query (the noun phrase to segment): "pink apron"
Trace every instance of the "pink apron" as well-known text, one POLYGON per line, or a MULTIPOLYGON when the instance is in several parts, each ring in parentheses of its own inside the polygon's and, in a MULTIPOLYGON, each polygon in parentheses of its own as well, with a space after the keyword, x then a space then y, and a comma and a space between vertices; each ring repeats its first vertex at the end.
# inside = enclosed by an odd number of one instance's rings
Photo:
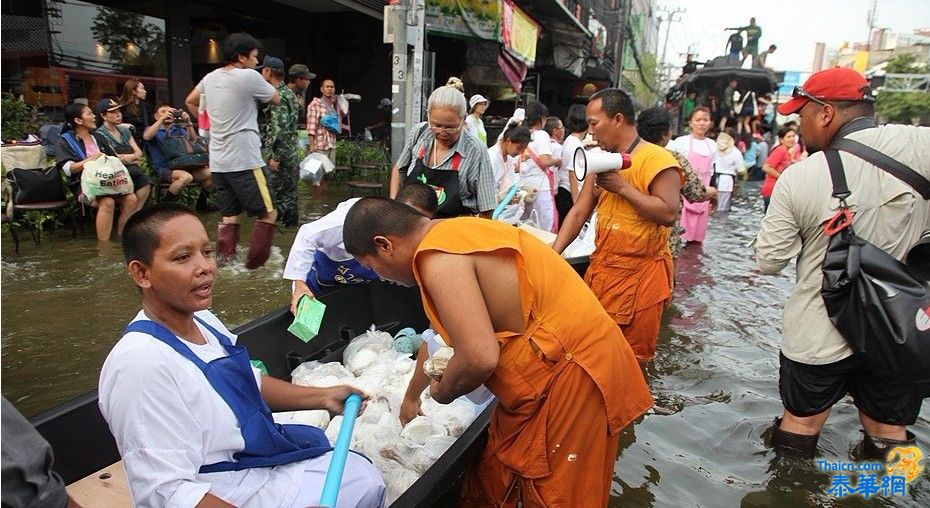
MULTIPOLYGON (((709 219, 709 202, 694 203, 685 198, 681 215, 681 225, 684 231, 680 237, 687 242, 703 242, 706 235, 709 219)), ((694 171, 705 186, 709 185, 713 171, 712 158, 712 152, 706 155, 699 154, 693 150, 693 137, 689 136, 689 147, 687 158, 694 171)))

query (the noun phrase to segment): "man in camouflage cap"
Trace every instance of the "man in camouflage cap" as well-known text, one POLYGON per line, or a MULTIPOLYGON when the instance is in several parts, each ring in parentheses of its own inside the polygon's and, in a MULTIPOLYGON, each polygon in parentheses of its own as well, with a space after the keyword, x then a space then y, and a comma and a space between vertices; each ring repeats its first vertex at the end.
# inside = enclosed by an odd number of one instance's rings
POLYGON ((277 105, 268 105, 263 112, 263 121, 260 126, 263 158, 271 172, 270 187, 274 204, 285 227, 294 226, 298 224, 298 195, 297 186, 299 169, 297 131, 298 104, 296 94, 284 83, 285 71, 283 61, 274 57, 266 56, 262 65, 257 68, 267 82, 276 88, 281 97, 281 102, 277 105))

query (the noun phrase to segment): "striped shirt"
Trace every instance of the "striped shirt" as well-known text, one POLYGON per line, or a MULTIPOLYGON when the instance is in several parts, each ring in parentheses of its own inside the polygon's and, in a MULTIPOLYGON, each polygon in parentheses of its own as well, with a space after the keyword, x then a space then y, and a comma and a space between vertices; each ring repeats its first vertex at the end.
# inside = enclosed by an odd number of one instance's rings
MULTIPOLYGON (((462 158, 459 168, 460 194, 464 207, 475 213, 493 210, 496 206, 494 174, 486 147, 472 135, 462 132, 454 146, 449 150, 441 163, 432 169, 439 170, 452 170, 452 160, 454 153, 458 152, 462 158)), ((397 168, 406 168, 402 174, 407 175, 413 172, 418 154, 422 152, 429 155, 435 137, 427 122, 422 122, 413 127, 408 135, 403 149, 397 163, 397 168)))

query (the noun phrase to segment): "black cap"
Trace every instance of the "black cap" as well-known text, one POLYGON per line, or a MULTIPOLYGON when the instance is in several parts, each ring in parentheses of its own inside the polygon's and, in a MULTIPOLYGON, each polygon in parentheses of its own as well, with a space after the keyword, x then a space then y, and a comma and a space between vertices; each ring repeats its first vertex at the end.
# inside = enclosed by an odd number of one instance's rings
POLYGON ((111 112, 119 109, 123 106, 113 99, 104 99, 99 100, 94 110, 96 114, 101 115, 107 112, 111 112))
POLYGON ((264 68, 268 68, 283 74, 285 70, 284 64, 282 60, 278 58, 266 55, 263 60, 262 64, 255 69, 260 71, 264 68))

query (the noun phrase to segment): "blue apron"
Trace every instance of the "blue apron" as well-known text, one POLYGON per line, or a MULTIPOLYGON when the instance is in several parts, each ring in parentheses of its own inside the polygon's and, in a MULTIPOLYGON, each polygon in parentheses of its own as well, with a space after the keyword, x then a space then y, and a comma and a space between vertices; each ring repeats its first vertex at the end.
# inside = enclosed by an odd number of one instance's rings
POLYGON ((315 295, 320 293, 322 289, 332 287, 338 284, 355 284, 379 280, 379 276, 373 271, 363 266, 354 258, 344 261, 334 261, 318 250, 314 255, 314 262, 306 278, 306 282, 315 295))
POLYGON ((245 445, 243 450, 234 454, 234 460, 205 465, 200 468, 199 473, 232 471, 289 464, 319 456, 333 450, 322 429, 305 425, 282 425, 274 423, 270 409, 262 397, 257 386, 246 347, 232 344, 230 339, 219 332, 195 315, 198 322, 208 329, 223 345, 229 355, 207 363, 194 354, 187 345, 161 324, 147 320, 134 321, 126 327, 125 332, 141 332, 152 336, 168 345, 195 364, 204 374, 211 385, 230 407, 237 419, 245 445))

